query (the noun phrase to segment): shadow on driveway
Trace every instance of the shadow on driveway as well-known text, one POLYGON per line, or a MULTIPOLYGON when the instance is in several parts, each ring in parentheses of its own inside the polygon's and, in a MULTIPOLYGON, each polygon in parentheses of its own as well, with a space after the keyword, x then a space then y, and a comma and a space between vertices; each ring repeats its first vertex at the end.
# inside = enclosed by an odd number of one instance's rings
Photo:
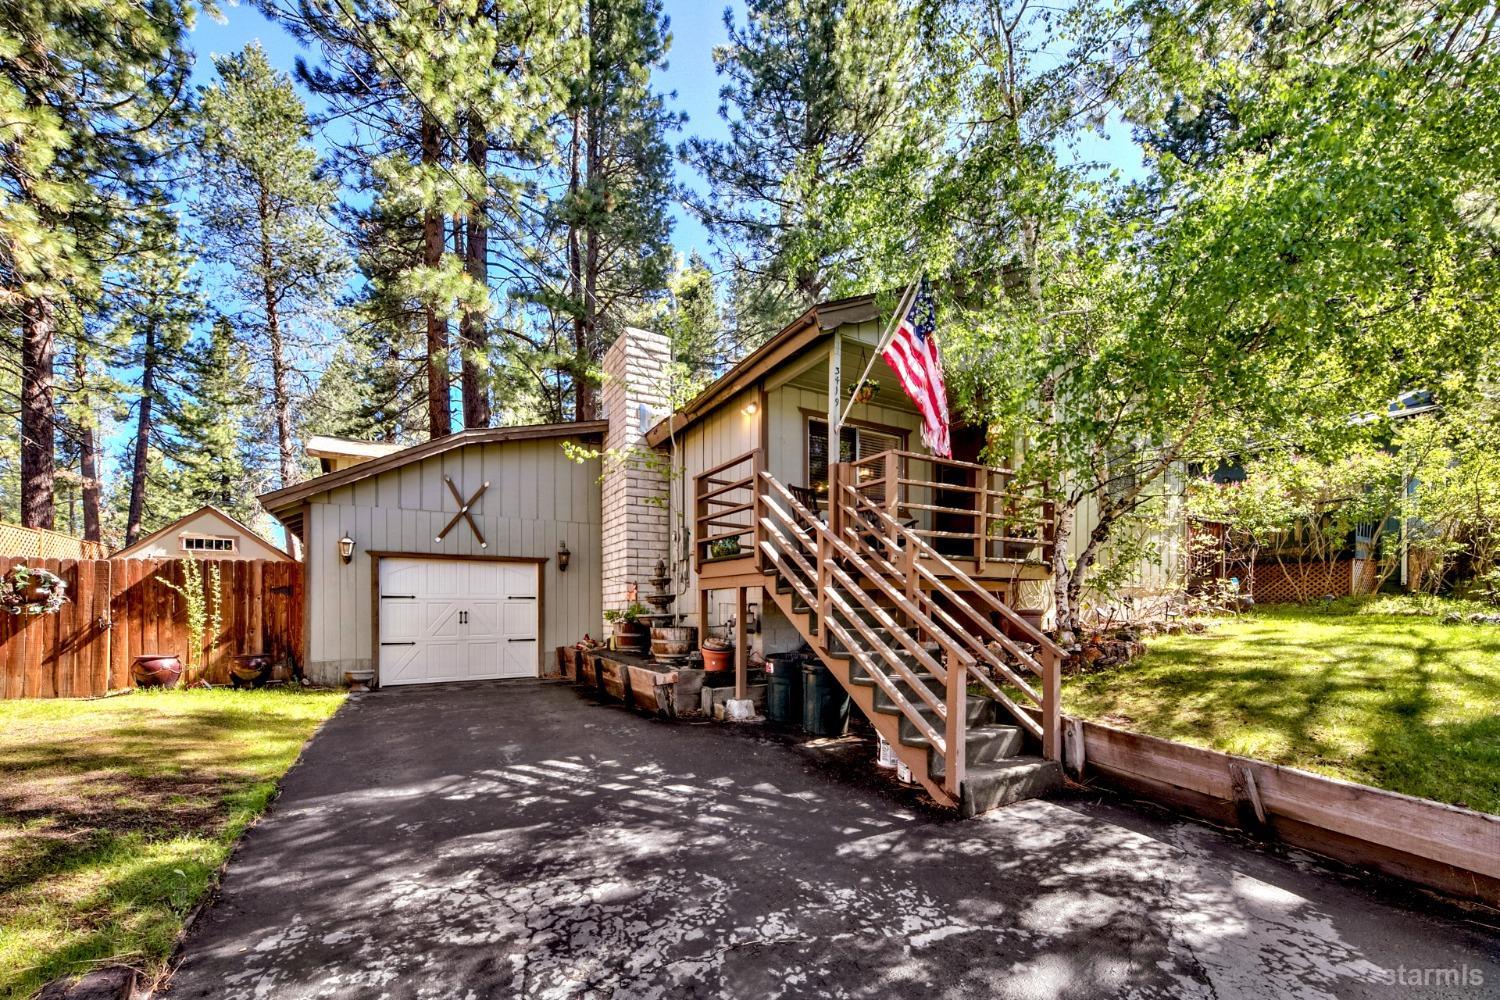
POLYGON ((250 832, 226 875, 219 901, 194 925, 170 998, 484 998, 1069 997, 1489 997, 1500 984, 1500 939, 1475 925, 1388 901, 1316 864, 1253 850, 1212 829, 1101 804, 1031 801, 967 822, 926 813, 867 785, 840 781, 817 761, 748 730, 660 723, 581 699, 568 687, 516 682, 405 689, 352 698, 307 749, 266 820, 250 832), (1411 970, 1435 970, 1428 983, 1459 979, 1451 988, 1415 988, 1395 981, 1411 970))

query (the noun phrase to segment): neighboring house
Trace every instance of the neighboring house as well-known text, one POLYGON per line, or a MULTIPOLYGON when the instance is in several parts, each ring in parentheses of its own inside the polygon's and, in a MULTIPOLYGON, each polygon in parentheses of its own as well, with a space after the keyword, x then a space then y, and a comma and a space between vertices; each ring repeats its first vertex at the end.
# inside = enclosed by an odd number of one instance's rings
POLYGON ((157 530, 112 554, 111 558, 157 559, 193 557, 208 559, 294 561, 291 555, 262 537, 246 525, 211 504, 205 506, 157 530))
POLYGON ((382 457, 404 449, 407 446, 395 443, 364 441, 325 435, 314 435, 305 442, 305 451, 309 456, 318 460, 322 474, 337 472, 370 459, 382 457))
POLYGON ((1059 780, 1058 649, 1018 610, 1045 600, 1054 537, 1051 506, 1007 470, 982 464, 983 430, 954 428, 954 460, 934 459, 921 444, 918 415, 882 361, 871 372, 878 386, 854 403, 839 435, 829 435, 877 345, 883 322, 871 296, 812 307, 675 413, 666 407, 669 343, 662 335, 628 328, 605 354, 602 421, 465 431, 400 450, 370 454, 328 438, 315 443, 329 473, 260 499, 306 548, 306 672, 315 682, 340 684, 346 671, 372 669, 380 686, 538 675, 555 648, 604 631, 603 612, 647 596, 657 562, 666 563, 683 623, 727 634, 736 647, 736 694, 744 700, 750 658, 810 646, 934 797, 972 810, 1040 790, 1059 780))

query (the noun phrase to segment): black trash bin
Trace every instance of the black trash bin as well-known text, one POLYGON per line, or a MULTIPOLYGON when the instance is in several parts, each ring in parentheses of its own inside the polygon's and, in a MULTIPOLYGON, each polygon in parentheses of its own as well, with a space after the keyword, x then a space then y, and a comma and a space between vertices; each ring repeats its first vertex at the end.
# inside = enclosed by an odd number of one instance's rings
POLYGON ((775 654, 767 658, 767 690, 766 717, 769 722, 785 725, 800 725, 803 718, 803 657, 797 654, 775 654))
POLYGON ((806 664, 803 669, 803 725, 809 735, 824 737, 835 737, 844 735, 849 720, 850 702, 847 694, 832 673, 822 663, 814 661, 806 664))

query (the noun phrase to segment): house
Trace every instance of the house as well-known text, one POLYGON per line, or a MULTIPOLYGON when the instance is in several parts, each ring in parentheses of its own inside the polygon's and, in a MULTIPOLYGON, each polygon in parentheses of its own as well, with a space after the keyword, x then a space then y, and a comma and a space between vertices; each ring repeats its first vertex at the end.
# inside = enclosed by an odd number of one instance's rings
POLYGON ((970 812, 1044 790, 1059 781, 1058 648, 1037 628, 1054 546, 1052 505, 1010 470, 982 464, 983 430, 955 427, 953 459, 931 457, 920 442, 918 415, 882 363, 855 396, 850 387, 875 353, 884 323, 868 295, 813 306, 678 411, 666 406, 667 339, 628 328, 605 354, 602 421, 469 430, 400 450, 370 454, 323 439, 318 445, 328 473, 260 499, 306 548, 306 673, 317 682, 339 684, 347 670, 373 670, 380 686, 539 675, 557 648, 603 631, 603 612, 643 597, 658 562, 665 563, 683 622, 733 639, 736 701, 747 704, 751 660, 808 645, 933 796, 970 812))
POLYGON ((294 561, 292 556, 261 536, 249 527, 213 505, 205 505, 112 554, 112 558, 129 559, 166 559, 192 557, 208 559, 294 561))

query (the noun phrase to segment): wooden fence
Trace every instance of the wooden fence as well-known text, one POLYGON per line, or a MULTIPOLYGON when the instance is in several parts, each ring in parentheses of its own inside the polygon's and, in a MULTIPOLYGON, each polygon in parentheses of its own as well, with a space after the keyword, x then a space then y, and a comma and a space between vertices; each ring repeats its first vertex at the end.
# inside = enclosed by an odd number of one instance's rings
MULTIPOLYGON (((146 653, 188 654, 185 600, 161 580, 181 584, 185 567, 179 560, 70 560, 0 557, 0 573, 20 563, 54 572, 67 583, 67 601, 56 615, 16 616, 0 614, 0 698, 88 697, 133 686, 130 668, 134 657, 146 653)), ((303 565, 274 561, 213 560, 221 574, 221 626, 217 635, 206 638, 208 668, 205 677, 212 683, 228 683, 232 656, 260 652, 301 663, 303 655, 303 565)))
POLYGON ((32 529, 6 523, 0 523, 0 557, 18 557, 32 560, 41 559, 102 559, 106 557, 106 549, 102 543, 78 538, 64 533, 42 529, 32 529))

